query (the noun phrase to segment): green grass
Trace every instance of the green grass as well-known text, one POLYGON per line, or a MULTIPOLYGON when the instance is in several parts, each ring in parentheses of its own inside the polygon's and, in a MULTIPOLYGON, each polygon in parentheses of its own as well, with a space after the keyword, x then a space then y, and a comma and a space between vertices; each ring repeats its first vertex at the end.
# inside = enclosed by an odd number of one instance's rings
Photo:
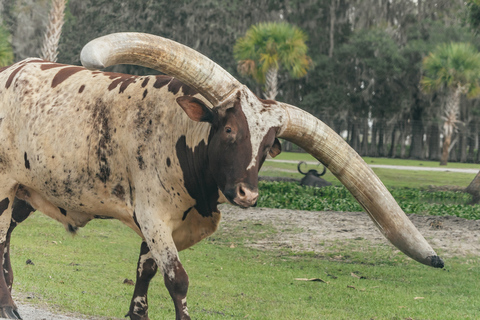
MULTIPOLYGON (((189 309, 193 319, 473 319, 480 319, 480 288, 476 279, 480 278, 480 257, 456 257, 447 259, 447 269, 437 270, 418 264, 388 245, 372 246, 365 240, 353 240, 325 243, 325 251, 321 254, 309 252, 293 252, 287 249, 263 250, 250 249, 247 245, 279 231, 272 226, 255 224, 249 221, 239 221, 235 224, 222 225, 213 236, 179 255, 190 277, 189 309), (329 283, 298 281, 294 278, 320 278, 329 283)), ((140 239, 135 233, 115 220, 93 220, 74 237, 69 236, 58 223, 40 214, 36 214, 19 226, 13 234, 11 251, 15 278, 14 288, 31 303, 45 303, 57 309, 122 320, 128 309, 134 287, 122 283, 125 278, 134 279, 140 244, 140 239), (31 259, 35 265, 26 265, 26 259, 31 259)), ((473 213, 465 211, 467 199, 463 193, 430 193, 418 189, 432 185, 449 185, 466 186, 475 175, 452 173, 431 173, 374 169, 406 212, 445 214, 460 211, 457 215, 472 218, 480 212, 477 207, 473 207, 473 213), (402 186, 417 187, 411 190, 402 186)), ((294 208, 307 208, 309 203, 326 204, 325 210, 339 210, 358 211, 359 207, 344 188, 332 187, 322 191, 300 188, 288 183, 281 191, 275 184, 261 184, 261 194, 278 203, 267 206, 278 206, 295 202, 294 208)), ((152 280, 149 298, 151 319, 174 319, 173 305, 160 275, 152 280)), ((296 170, 296 165, 265 163, 278 173, 277 169, 296 170)), ((294 160, 308 160, 305 154, 282 153, 279 157, 290 157, 294 160)), ((371 159, 375 164, 392 159, 371 159)), ((327 180, 336 181, 331 174, 327 173, 327 180)), ((409 161, 401 160, 406 165, 412 165, 409 161)))
MULTIPOLYGON (((412 160, 408 159, 388 158, 381 158, 363 157, 366 163, 371 164, 391 165, 410 166, 436 167, 457 168, 471 168, 480 170, 480 164, 462 163, 449 162, 446 166, 440 166, 439 161, 412 160)), ((274 160, 282 160, 305 161, 317 161, 314 157, 307 153, 285 152, 281 152, 274 160)))
MULTIPOLYGON (((452 186, 467 187, 476 174, 449 172, 434 172, 415 170, 397 170, 378 168, 373 168, 373 170, 379 177, 386 186, 393 187, 428 188, 430 186, 452 186)), ((261 176, 285 177, 301 179, 303 176, 297 172, 297 163, 279 163, 267 160, 264 165, 260 173, 261 176)), ((368 158, 364 158, 367 164, 395 165, 406 166, 435 167, 440 167, 438 162, 399 159, 377 158, 368 158)), ((306 153, 296 153, 284 152, 275 158, 277 160, 316 161, 312 156, 306 153)), ((470 168, 480 171, 480 164, 450 163, 445 168, 470 168)), ((338 186, 342 185, 334 175, 328 171, 322 178, 338 186)), ((314 166, 308 168, 316 168, 314 166)))
MULTIPOLYGON (((190 278, 189 309, 193 319, 397 319, 478 319, 480 312, 478 301, 480 289, 476 280, 480 277, 480 259, 476 257, 449 259, 447 270, 438 270, 421 265, 398 253, 386 245, 373 249, 366 246, 365 252, 356 252, 351 248, 358 245, 352 241, 339 242, 333 249, 335 253, 319 256, 308 252, 297 254, 287 251, 261 251, 248 248, 242 245, 248 238, 249 242, 261 239, 262 235, 251 230, 245 233, 240 228, 221 229, 212 237, 198 245, 181 253, 181 258, 190 278), (321 278, 329 283, 298 281, 294 278, 321 278)), ((47 302, 63 309, 98 316, 122 318, 127 311, 133 287, 122 284, 124 278, 133 278, 140 240, 135 234, 116 221, 93 221, 74 238, 66 234, 56 222, 37 213, 14 232, 12 254, 16 275, 15 288, 23 292, 34 292, 32 302, 47 302), (25 265, 25 259, 31 259, 36 265, 25 265)), ((149 298, 151 319, 174 319, 173 305, 160 277, 156 276, 152 283, 149 298)), ((275 232, 272 228, 250 225, 249 228, 275 232)))

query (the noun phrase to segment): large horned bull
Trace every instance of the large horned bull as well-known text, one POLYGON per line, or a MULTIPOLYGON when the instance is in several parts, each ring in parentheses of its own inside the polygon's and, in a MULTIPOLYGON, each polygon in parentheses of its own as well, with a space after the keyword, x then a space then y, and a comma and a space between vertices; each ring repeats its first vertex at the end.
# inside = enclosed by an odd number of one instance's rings
POLYGON ((136 284, 128 315, 131 319, 148 319, 147 291, 149 282, 159 269, 173 301, 177 319, 189 319, 186 301, 188 277, 178 257, 178 252, 196 243, 215 231, 221 217, 216 204, 227 201, 244 208, 255 205, 258 195, 258 171, 268 154, 275 156, 280 152, 279 137, 299 145, 320 161, 350 190, 385 236, 398 248, 413 259, 432 267, 443 267, 443 263, 399 207, 382 183, 360 157, 345 141, 317 118, 293 106, 279 102, 262 100, 215 63, 193 50, 164 38, 145 34, 123 33, 101 37, 87 44, 80 57, 87 69, 99 69, 116 64, 131 64, 149 67, 175 77, 179 80, 165 76, 134 76, 88 70, 82 67, 56 64, 36 59, 25 60, 0 71, 0 258, 0 316, 12 319, 21 319, 10 294, 13 279, 8 248, 12 230, 36 209, 63 223, 68 231, 74 232, 92 219, 106 217, 119 219, 138 233, 143 240, 138 264, 136 284))
POLYGON ((315 187, 319 188, 332 185, 331 183, 321 178, 326 172, 326 168, 324 165, 322 172, 320 173, 315 169, 311 169, 306 172, 302 171, 301 166, 303 163, 306 167, 306 162, 302 161, 297 164, 297 169, 300 173, 304 175, 300 182, 301 187, 302 186, 306 186, 315 187))

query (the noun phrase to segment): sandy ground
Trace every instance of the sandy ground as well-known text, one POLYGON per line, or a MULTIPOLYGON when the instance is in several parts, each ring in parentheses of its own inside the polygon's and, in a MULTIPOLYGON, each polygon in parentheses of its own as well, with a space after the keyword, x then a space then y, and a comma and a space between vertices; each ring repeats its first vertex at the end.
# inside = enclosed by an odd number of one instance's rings
MULTIPOLYGON (((365 240, 370 245, 388 245, 387 241, 377 229, 366 213, 360 212, 316 212, 259 208, 242 209, 228 205, 222 205, 221 209, 223 216, 221 228, 227 232, 239 226, 245 225, 246 222, 272 227, 278 232, 267 232, 261 240, 252 242, 248 246, 261 249, 280 249, 287 248, 297 251, 312 251, 320 253, 325 252, 329 242, 356 240, 365 240)), ((448 258, 453 256, 480 255, 480 220, 475 221, 452 217, 412 216, 408 216, 441 257, 445 258, 448 265, 448 258)), ((19 310, 24 320, 68 320, 107 319, 74 315, 52 313, 45 307, 35 307, 29 304, 27 297, 18 297, 19 310)))

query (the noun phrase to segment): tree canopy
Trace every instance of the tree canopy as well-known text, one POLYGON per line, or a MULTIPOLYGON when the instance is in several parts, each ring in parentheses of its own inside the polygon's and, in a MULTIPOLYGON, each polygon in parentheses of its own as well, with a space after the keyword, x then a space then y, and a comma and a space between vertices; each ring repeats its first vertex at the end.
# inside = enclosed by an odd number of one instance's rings
MULTIPOLYGON (((436 90, 432 95, 425 92, 420 81, 423 75, 422 61, 439 45, 446 43, 469 43, 474 48, 480 48, 478 32, 479 0, 390 0, 238 0, 172 1, 69 0, 65 15, 65 23, 59 45, 58 62, 79 65, 79 53, 82 47, 93 38, 112 32, 134 31, 152 33, 178 41, 206 55, 260 94, 259 85, 270 66, 279 65, 277 77, 277 99, 300 107, 319 117, 338 132, 344 135, 350 144, 363 155, 381 155, 440 160, 443 135, 443 107, 449 98, 446 90, 436 90), (261 41, 269 50, 259 57, 256 49, 247 57, 237 57, 234 53, 235 44, 253 26, 273 24, 294 26, 302 31, 308 52, 301 46, 296 46, 310 57, 311 63, 301 63, 295 68, 291 62, 280 62, 280 55, 266 54, 277 47, 267 40, 261 41), (240 74, 237 60, 256 59, 255 66, 257 80, 240 74), (307 75, 300 78, 295 77, 304 69, 308 69, 307 75)), ((39 54, 51 0, 11 0, 0 5, 0 15, 10 34, 15 61, 39 54)), ((452 137, 450 161, 480 161, 479 143, 480 121, 480 99, 467 99, 461 95, 458 116, 458 127, 452 137)), ((144 68, 123 65, 112 67, 108 70, 135 74, 156 73, 144 68)))

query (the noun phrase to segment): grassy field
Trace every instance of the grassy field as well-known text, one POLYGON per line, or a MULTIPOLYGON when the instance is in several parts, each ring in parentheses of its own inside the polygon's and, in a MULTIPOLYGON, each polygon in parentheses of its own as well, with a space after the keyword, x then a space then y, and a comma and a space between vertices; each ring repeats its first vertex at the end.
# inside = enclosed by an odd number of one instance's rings
MULTIPOLYGON (((189 309, 193 319, 455 319, 478 319, 480 313, 478 280, 480 276, 480 257, 466 257, 449 259, 448 268, 443 270, 433 269, 414 262, 402 254, 397 253, 388 246, 370 248, 365 244, 364 252, 353 252, 351 241, 340 241, 335 248, 335 255, 317 256, 308 252, 295 254, 287 250, 263 251, 246 248, 243 243, 260 240, 264 232, 275 232, 267 226, 252 226, 247 230, 241 227, 227 230, 222 228, 210 239, 181 253, 181 258, 190 277, 189 309), (349 262, 337 261, 336 256, 349 255, 349 262), (298 281, 297 278, 317 278, 324 281, 298 281)), ((93 221, 74 238, 65 233, 58 224, 38 213, 16 231, 12 249, 13 261, 17 275, 15 288, 30 297, 29 302, 50 304, 66 310, 121 319, 127 311, 133 287, 122 283, 125 278, 134 279, 135 265, 140 241, 135 234, 116 221, 93 221), (30 258, 35 265, 24 264, 30 258)), ((151 319, 174 319, 173 305, 160 277, 156 277, 152 283, 149 298, 151 319)))
MULTIPOLYGON (((181 253, 181 259, 190 277, 189 309, 193 319, 475 319, 480 319, 480 305, 478 301, 480 294, 480 256, 465 256, 448 259, 447 269, 439 270, 420 265, 388 246, 372 247, 365 243, 360 251, 351 249, 359 242, 340 241, 329 249, 330 254, 318 255, 309 252, 293 253, 287 249, 262 251, 247 247, 245 243, 261 240, 263 235, 276 231, 267 225, 258 225, 245 221, 237 226, 221 227, 212 237, 181 253), (295 278, 318 278, 324 281, 300 281, 295 278), (349 256, 348 262, 336 257, 349 256)), ((80 231, 76 237, 69 236, 58 223, 38 213, 19 226, 13 234, 11 253, 16 278, 14 288, 31 303, 46 304, 59 309, 122 320, 128 310, 133 287, 123 283, 124 279, 134 279, 140 243, 139 237, 118 221, 106 220, 93 221, 80 231), (35 265, 24 263, 29 258, 35 265)), ((452 173, 436 173, 425 177, 407 172, 382 169, 378 173, 387 186, 397 188, 407 185, 418 188, 426 187, 430 184, 466 186, 475 175, 452 173)), ((152 282, 149 298, 151 320, 174 318, 173 305, 159 275, 152 282)), ((306 155, 282 153, 279 157, 304 160, 306 155)), ((392 161, 389 159, 366 159, 377 164, 392 161)), ((405 165, 413 165, 411 161, 398 160, 405 165)), ((284 168, 297 170, 295 164, 284 168)), ((471 168, 480 168, 478 165, 465 165, 471 168)), ((266 167, 278 165, 267 163, 266 167)))

